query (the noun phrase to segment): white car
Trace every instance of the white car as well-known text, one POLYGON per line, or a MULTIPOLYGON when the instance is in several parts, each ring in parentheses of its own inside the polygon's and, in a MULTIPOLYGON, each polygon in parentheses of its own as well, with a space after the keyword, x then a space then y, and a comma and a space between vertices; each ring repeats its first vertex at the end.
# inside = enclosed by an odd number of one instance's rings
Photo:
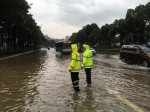
POLYGON ((90 52, 91 51, 93 55, 97 55, 96 54, 95 48, 94 50, 91 46, 90 48, 90 52))

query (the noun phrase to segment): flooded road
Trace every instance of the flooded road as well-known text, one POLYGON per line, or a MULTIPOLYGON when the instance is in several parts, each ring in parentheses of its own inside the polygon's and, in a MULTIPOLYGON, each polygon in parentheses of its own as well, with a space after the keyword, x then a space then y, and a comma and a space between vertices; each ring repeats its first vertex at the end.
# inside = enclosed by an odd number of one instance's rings
POLYGON ((80 89, 81 91, 77 93, 73 91, 70 74, 68 71, 68 67, 70 59, 70 55, 63 55, 56 53, 54 49, 46 50, 48 49, 42 49, 40 50, 31 52, 21 55, 5 59, 1 59, 0 62, 0 112, 150 112, 150 68, 144 68, 144 67, 132 64, 126 64, 122 63, 119 59, 118 54, 103 54, 101 53, 94 56, 94 66, 92 70, 92 85, 88 86, 85 81, 85 75, 84 70, 81 70, 79 74, 80 81, 79 82, 80 89))

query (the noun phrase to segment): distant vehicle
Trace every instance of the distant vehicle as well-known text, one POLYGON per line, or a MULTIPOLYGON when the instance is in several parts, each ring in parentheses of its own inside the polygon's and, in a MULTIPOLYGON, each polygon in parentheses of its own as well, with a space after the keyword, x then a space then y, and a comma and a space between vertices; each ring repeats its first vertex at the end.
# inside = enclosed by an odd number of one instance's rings
POLYGON ((140 45, 123 45, 121 49, 120 50, 120 59, 124 62, 132 62, 136 63, 141 64, 145 67, 146 67, 150 66, 150 48, 146 47, 148 46, 140 45))
MULTIPOLYGON (((96 55, 96 50, 94 48, 90 47, 89 50, 93 53, 91 54, 96 55)), ((78 51, 79 53, 83 53, 83 51, 84 53, 83 48, 79 48, 78 51)))
POLYGON ((48 50, 50 50, 50 47, 48 47, 48 50))
POLYGON ((93 55, 96 55, 96 52, 94 48, 90 47, 90 51, 91 51, 93 55))
POLYGON ((150 48, 150 39, 146 42, 146 46, 150 48))
POLYGON ((71 53, 71 41, 61 41, 56 43, 55 44, 55 48, 56 52, 59 52, 63 54, 66 53, 71 53))

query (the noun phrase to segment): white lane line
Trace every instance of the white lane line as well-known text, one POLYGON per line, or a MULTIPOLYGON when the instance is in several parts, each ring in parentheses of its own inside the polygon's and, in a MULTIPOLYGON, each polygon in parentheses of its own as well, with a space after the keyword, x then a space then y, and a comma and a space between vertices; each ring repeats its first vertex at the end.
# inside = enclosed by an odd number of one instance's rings
POLYGON ((132 108, 137 112, 145 112, 142 110, 138 107, 132 103, 128 100, 124 98, 120 95, 118 94, 114 91, 109 88, 105 88, 106 90, 114 94, 114 96, 116 96, 118 98, 126 104, 132 108))

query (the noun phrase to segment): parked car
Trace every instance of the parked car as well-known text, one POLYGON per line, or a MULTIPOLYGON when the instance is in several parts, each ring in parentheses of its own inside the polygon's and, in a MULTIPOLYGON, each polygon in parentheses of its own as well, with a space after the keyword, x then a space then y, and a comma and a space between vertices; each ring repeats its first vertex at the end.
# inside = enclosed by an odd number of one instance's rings
POLYGON ((129 62, 127 61, 132 62, 139 64, 141 64, 145 67, 146 67, 150 66, 150 48, 147 47, 143 45, 123 45, 121 49, 120 50, 120 59, 124 62, 129 62))
POLYGON ((91 46, 90 48, 90 52, 91 51, 93 55, 97 55, 96 54, 95 48, 94 50, 91 46))
POLYGON ((150 39, 146 42, 146 46, 150 48, 150 39))

